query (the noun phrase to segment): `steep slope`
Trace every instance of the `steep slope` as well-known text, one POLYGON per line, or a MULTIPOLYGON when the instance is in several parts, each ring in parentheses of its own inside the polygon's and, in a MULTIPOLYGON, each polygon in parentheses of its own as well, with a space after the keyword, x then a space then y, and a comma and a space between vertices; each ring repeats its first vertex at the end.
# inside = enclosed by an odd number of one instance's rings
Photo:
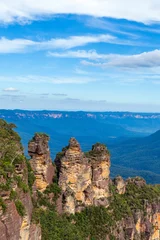
POLYGON ((23 149, 18 134, 13 131, 14 125, 12 124, 8 124, 4 121, 0 119, 0 235, 0 240, 9 240, 26 239, 37 240, 41 239, 41 230, 39 225, 36 225, 31 222, 33 207, 30 191, 29 184, 29 175, 31 178, 32 172, 30 169, 30 176, 28 170, 29 164, 26 160, 23 154, 23 149))
MULTIPOLYGON (((159 175, 160 163, 160 147, 159 149, 160 143, 160 131, 157 131, 157 132, 147 137, 143 138, 131 139, 129 140, 114 146, 110 146, 110 149, 112 157, 112 162, 113 164, 128 168, 135 170, 141 171, 141 170, 150 172, 150 175, 153 171, 153 177, 155 176, 154 173, 155 174, 159 175)), ((157 176, 157 181, 158 183, 159 176, 157 176)), ((141 173, 144 174, 145 172, 141 173)))

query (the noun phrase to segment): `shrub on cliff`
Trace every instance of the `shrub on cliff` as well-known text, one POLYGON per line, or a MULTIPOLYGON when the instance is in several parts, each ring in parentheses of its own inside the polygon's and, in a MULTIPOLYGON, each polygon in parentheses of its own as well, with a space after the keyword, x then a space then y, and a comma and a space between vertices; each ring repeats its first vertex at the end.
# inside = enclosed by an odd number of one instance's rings
POLYGON ((3 212, 5 212, 5 211, 7 207, 3 199, 0 197, 0 207, 1 207, 3 212))
POLYGON ((19 215, 23 217, 25 214, 25 208, 21 201, 20 200, 16 200, 15 202, 16 208, 19 214, 19 215))
POLYGON ((16 127, 15 125, 10 123, 10 124, 5 121, 1 119, 0 120, 0 169, 4 169, 7 172, 13 172, 14 164, 14 162, 19 161, 22 157, 22 146, 20 142, 20 139, 19 135, 12 129, 16 127))

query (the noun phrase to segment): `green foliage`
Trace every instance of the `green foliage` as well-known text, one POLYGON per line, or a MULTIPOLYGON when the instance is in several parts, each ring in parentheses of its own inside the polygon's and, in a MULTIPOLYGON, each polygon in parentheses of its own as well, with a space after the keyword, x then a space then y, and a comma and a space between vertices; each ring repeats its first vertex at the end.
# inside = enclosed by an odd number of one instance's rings
POLYGON ((15 159, 13 163, 14 163, 14 165, 23 163, 25 160, 25 156, 21 155, 18 155, 15 159))
POLYGON ((18 187, 22 189, 24 193, 27 193, 29 190, 29 188, 27 184, 23 182, 22 178, 19 176, 15 176, 15 179, 17 182, 18 187))
POLYGON ((8 173, 13 173, 15 168, 15 164, 17 163, 21 163, 24 159, 24 157, 22 154, 22 149, 23 149, 21 144, 20 141, 21 140, 19 136, 13 129, 16 126, 13 124, 9 124, 5 121, 1 119, 0 120, 0 174, 2 174, 6 179, 8 173))
POLYGON ((41 211, 40 214, 40 221, 42 229, 42 239, 45 240, 54 240, 52 239, 61 240, 80 240, 85 239, 84 236, 84 234, 76 225, 69 222, 66 216, 58 216, 56 212, 52 211, 41 211))
POLYGON ((32 192, 32 187, 34 183, 36 178, 35 177, 34 173, 31 167, 29 160, 26 159, 26 163, 28 171, 28 185, 31 192, 32 192))
POLYGON ((87 152, 85 152, 85 156, 89 158, 95 158, 101 153, 95 149, 98 147, 102 147, 103 150, 100 152, 104 152, 110 156, 110 153, 108 149, 107 149, 105 144, 102 144, 98 142, 99 143, 97 143, 92 146, 92 150, 87 152))
POLYGON ((58 185, 57 183, 53 183, 48 186, 47 187, 45 191, 44 190, 44 194, 54 193, 54 200, 56 200, 59 196, 61 193, 61 189, 58 185))
POLYGON ((119 195, 116 191, 114 186, 111 186, 110 189, 112 193, 112 196, 110 205, 108 209, 108 210, 113 212, 114 217, 115 221, 119 221, 123 218, 133 215, 134 212, 138 210, 145 211, 145 202, 151 203, 159 201, 160 195, 160 185, 150 186, 152 185, 147 185, 139 186, 134 183, 128 183, 126 187, 126 193, 123 195, 119 195))
MULTIPOLYGON (((94 240, 105 240, 106 236, 109 232, 111 227, 113 226, 114 222, 112 218, 112 214, 108 213, 107 209, 103 207, 91 207, 86 209, 80 213, 76 213, 75 215, 69 215, 71 216, 64 215, 60 216, 54 211, 38 209, 35 210, 33 216, 33 221, 41 224, 42 230, 42 240, 50 240, 54 239, 59 240, 63 239, 66 240, 86 240, 90 235, 90 239, 94 240)), ((113 237, 110 239, 114 239, 113 237)))
POLYGON ((7 178, 6 183, 1 183, 0 186, 0 190, 5 191, 9 191, 11 188, 12 179, 8 179, 7 178))
POLYGON ((129 205, 132 210, 134 210, 138 209, 143 210, 144 208, 144 201, 146 201, 150 203, 158 201, 158 200, 160 196, 160 186, 158 185, 153 186, 149 185, 145 185, 141 187, 139 187, 136 185, 132 183, 128 183, 130 184, 127 184, 126 193, 124 196, 126 198, 129 205))
POLYGON ((10 200, 16 200, 18 196, 17 192, 13 190, 11 190, 10 195, 10 200))
POLYGON ((7 207, 3 199, 0 197, 0 208, 1 206, 4 213, 7 207))
POLYGON ((34 183, 35 179, 35 176, 33 172, 28 172, 28 185, 31 191, 32 191, 32 187, 34 183))
POLYGON ((56 156, 56 158, 60 159, 64 156, 64 152, 62 151, 63 152, 58 152, 56 156))
POLYGON ((108 235, 110 240, 115 240, 115 236, 111 235, 111 231, 116 227, 116 223, 126 217, 133 216, 136 210, 142 210, 145 214, 145 201, 148 201, 150 203, 158 201, 160 194, 160 185, 151 186, 147 185, 139 186, 132 182, 127 184, 126 191, 125 195, 119 195, 116 191, 115 185, 111 185, 110 188, 112 195, 110 199, 110 205, 107 209, 101 206, 97 207, 92 206, 84 209, 81 213, 77 213, 74 215, 61 215, 61 216, 56 213, 54 208, 51 209, 46 196, 48 194, 55 191, 57 188, 52 184, 47 188, 44 194, 40 193, 38 197, 42 205, 47 207, 46 211, 42 210, 39 205, 35 210, 33 215, 33 219, 36 223, 40 223, 42 228, 42 239, 46 240, 50 240, 54 239, 58 240, 62 239, 67 240, 86 240, 88 237, 93 240, 106 240, 106 235, 108 235))
POLYGON ((47 195, 47 194, 42 193, 38 191, 37 192, 38 198, 35 204, 34 204, 37 208, 40 207, 46 207, 51 210, 54 210, 55 208, 55 204, 51 202, 48 196, 47 195))
POLYGON ((16 208, 19 214, 19 215, 23 217, 25 214, 25 208, 21 201, 20 200, 16 200, 15 203, 16 208))
POLYGON ((106 238, 106 234, 110 233, 110 230, 113 225, 114 227, 114 220, 111 213, 105 208, 100 206, 101 207, 92 207, 94 206, 85 209, 80 213, 75 214, 75 216, 72 216, 74 220, 76 223, 75 225, 82 230, 85 234, 84 239, 86 239, 89 235, 91 238, 92 239, 101 240, 105 240, 106 238))

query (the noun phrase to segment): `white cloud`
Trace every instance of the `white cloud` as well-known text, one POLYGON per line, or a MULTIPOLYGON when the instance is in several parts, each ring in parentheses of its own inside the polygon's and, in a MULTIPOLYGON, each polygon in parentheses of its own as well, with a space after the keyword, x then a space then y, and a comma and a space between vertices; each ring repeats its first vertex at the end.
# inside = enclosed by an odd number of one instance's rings
POLYGON ((115 41, 115 37, 107 34, 101 34, 99 35, 77 36, 71 36, 67 38, 54 38, 48 41, 33 41, 25 39, 15 39, 11 40, 4 37, 3 36, 0 40, 0 53, 17 53, 24 52, 28 50, 37 51, 42 50, 61 49, 68 49, 89 44, 89 43, 93 43, 106 42, 106 43, 110 42, 111 43, 114 39, 115 41))
POLYGON ((83 84, 95 81, 98 79, 91 77, 93 78, 85 77, 76 77, 78 76, 72 77, 65 77, 45 76, 32 75, 28 75, 26 76, 14 76, 14 81, 13 79, 12 81, 13 77, 0 76, 0 81, 11 82, 26 83, 42 83, 59 84, 83 84))
POLYGON ((83 46, 90 43, 98 43, 100 42, 109 43, 107 42, 111 43, 114 39, 115 41, 115 37, 107 34, 100 34, 100 35, 76 36, 72 36, 68 38, 64 39, 51 39, 51 40, 47 42, 43 42, 39 43, 39 47, 42 48, 44 47, 45 49, 47 48, 51 49, 53 48, 64 49, 68 49, 73 48, 79 46, 83 46))
MULTIPOLYGON (((82 20, 87 27, 95 28, 109 31, 110 32, 119 33, 117 34, 125 35, 134 39, 138 39, 140 37, 137 34, 129 32, 128 30, 132 30, 130 28, 134 26, 132 24, 131 26, 123 23, 124 24, 119 23, 119 21, 115 22, 112 22, 107 19, 103 20, 100 18, 90 17, 86 17, 88 18, 84 18, 84 20, 82 20)), ((145 27, 146 30, 150 29, 147 27, 145 27)))
POLYGON ((99 54, 95 51, 97 50, 88 50, 90 51, 82 50, 76 50, 78 51, 74 51, 58 52, 49 52, 48 55, 49 56, 63 58, 76 58, 93 59, 95 60, 100 59, 105 59, 109 57, 109 55, 101 54, 99 54))
POLYGON ((0 53, 17 53, 22 52, 29 47, 36 45, 36 43, 30 40, 24 39, 15 39, 11 40, 7 39, 4 37, 3 36, 0 40, 0 53))
POLYGON ((66 14, 70 13, 77 14, 84 14, 94 16, 105 17, 120 18, 138 21, 143 22, 160 21, 160 4, 159 0, 98 0, 60 0, 56 1, 50 0, 38 0, 40 1, 32 0, 16 0, 12 1, 8 0, 0 0, 0 21, 6 23, 11 23, 15 21, 20 21, 24 23, 29 20, 33 20, 52 15, 57 14, 66 14))
POLYGON ((156 49, 156 50, 148 52, 144 52, 140 54, 130 55, 110 54, 100 54, 95 50, 88 50, 90 51, 82 50, 61 52, 49 52, 49 56, 64 58, 74 58, 85 59, 94 60, 91 62, 92 61, 83 60, 80 62, 84 65, 96 66, 105 67, 113 67, 134 68, 151 68, 160 67, 160 50, 156 49))
POLYGON ((15 88, 11 87, 3 89, 4 92, 18 92, 19 90, 15 88))
MULTIPOLYGON (((112 54, 104 55, 96 53, 95 56, 97 56, 96 60, 97 59, 101 59, 104 61, 98 62, 92 62, 84 60, 80 62, 84 65, 102 67, 116 67, 132 69, 143 68, 159 68, 160 66, 160 50, 153 50, 155 51, 148 52, 144 52, 140 54, 134 55, 126 55, 112 54)), ((88 59, 91 59, 92 55, 88 54, 88 59)), ((87 57, 87 52, 86 55, 87 57)))

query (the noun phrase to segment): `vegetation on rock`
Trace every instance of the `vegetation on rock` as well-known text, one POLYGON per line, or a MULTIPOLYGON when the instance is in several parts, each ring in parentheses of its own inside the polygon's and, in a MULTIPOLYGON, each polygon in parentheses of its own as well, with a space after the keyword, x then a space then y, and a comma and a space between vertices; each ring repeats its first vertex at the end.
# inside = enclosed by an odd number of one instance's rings
POLYGON ((15 203, 16 208, 19 214, 19 215, 23 217, 25 214, 25 208, 21 201, 20 200, 16 200, 15 203))

